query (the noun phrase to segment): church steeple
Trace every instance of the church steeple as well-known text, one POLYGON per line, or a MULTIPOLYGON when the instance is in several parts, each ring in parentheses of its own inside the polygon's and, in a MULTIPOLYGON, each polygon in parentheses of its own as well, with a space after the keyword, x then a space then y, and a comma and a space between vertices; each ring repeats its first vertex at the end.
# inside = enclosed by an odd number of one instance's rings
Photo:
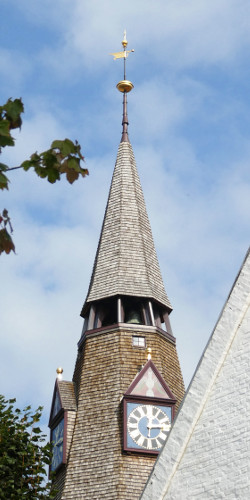
POLYGON ((108 319, 103 318, 102 301, 112 298, 109 302, 109 306, 105 304, 106 314, 110 316, 111 323, 127 322, 125 304, 129 302, 122 297, 131 298, 140 298, 143 303, 142 310, 138 312, 141 317, 140 323, 152 325, 163 323, 172 309, 170 302, 166 294, 162 279, 142 190, 131 145, 129 141, 128 133, 127 94, 133 89, 133 85, 126 77, 126 59, 130 51, 126 51, 127 43, 125 31, 122 44, 125 51, 112 54, 117 58, 124 58, 124 79, 117 84, 118 90, 123 93, 123 107, 122 136, 112 180, 105 214, 88 293, 81 315, 85 318, 92 304, 96 312, 89 315, 90 323, 87 328, 88 329, 98 325, 107 324, 108 319), (121 297, 121 307, 115 302, 121 297), (107 312, 108 306, 112 309, 113 313, 107 312), (151 304, 155 305, 155 313, 151 304))
POLYGON ((81 314, 84 319, 84 326, 79 342, 73 382, 57 381, 55 385, 50 421, 51 435, 54 450, 51 469, 55 474, 54 485, 57 490, 56 500, 96 499, 111 500, 138 500, 150 472, 167 435, 176 410, 184 394, 184 386, 176 349, 176 343, 171 330, 168 316, 172 309, 164 288, 140 182, 131 145, 128 138, 127 94, 134 86, 126 78, 127 42, 125 34, 123 41, 123 52, 114 54, 115 58, 124 58, 124 79, 116 85, 123 94, 123 108, 122 137, 119 147, 88 293, 81 314))

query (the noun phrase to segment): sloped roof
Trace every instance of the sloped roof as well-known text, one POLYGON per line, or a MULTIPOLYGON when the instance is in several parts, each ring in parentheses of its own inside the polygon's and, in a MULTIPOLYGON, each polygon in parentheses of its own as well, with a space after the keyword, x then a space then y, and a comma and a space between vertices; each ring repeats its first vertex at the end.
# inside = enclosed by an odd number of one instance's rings
POLYGON ((171 431, 142 495, 140 500, 178 500, 196 498, 248 498, 250 489, 250 422, 249 418, 250 408, 249 388, 250 384, 250 255, 249 251, 202 357, 171 431))
POLYGON ((52 401, 50 414, 49 427, 53 421, 62 410, 72 410, 77 411, 75 392, 74 386, 74 382, 66 381, 61 381, 56 379, 55 383, 53 396, 52 401))
POLYGON ((157 258, 141 186, 131 145, 127 140, 120 143, 101 233, 89 289, 85 305, 90 302, 117 295, 126 295, 151 298, 162 304, 171 312, 172 308, 165 291, 157 258))
POLYGON ((59 391, 62 407, 65 410, 75 410, 77 409, 76 404, 75 392, 74 387, 74 383, 69 381, 57 381, 58 391, 59 391))

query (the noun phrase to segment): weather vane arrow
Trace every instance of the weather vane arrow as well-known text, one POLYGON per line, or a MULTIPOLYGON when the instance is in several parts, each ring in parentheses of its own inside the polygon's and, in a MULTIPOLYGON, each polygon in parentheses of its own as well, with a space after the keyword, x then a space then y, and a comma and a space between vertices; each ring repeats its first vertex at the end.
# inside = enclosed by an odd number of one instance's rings
POLYGON ((126 29, 124 32, 124 35, 122 43, 124 50, 119 52, 111 53, 110 55, 114 56, 113 59, 115 60, 120 58, 124 58, 124 81, 126 78, 126 66, 125 61, 128 56, 129 53, 134 52, 134 49, 128 50, 126 50, 127 45, 128 43, 126 37, 126 29))
POLYGON ((115 57, 113 59, 115 60, 121 58, 127 58, 128 54, 135 51, 133 50, 135 49, 130 49, 132 50, 125 51, 127 50, 123 51, 109 54, 112 55, 115 57))

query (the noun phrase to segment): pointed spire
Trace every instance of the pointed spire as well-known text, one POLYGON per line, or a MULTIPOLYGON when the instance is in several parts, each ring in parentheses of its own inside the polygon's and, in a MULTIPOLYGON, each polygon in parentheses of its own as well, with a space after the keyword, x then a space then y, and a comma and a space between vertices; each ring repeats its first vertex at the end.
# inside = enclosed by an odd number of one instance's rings
POLYGON ((124 48, 123 52, 113 53, 114 58, 124 58, 124 79, 117 84, 118 90, 123 93, 123 130, 112 180, 105 214, 90 284, 86 300, 82 310, 82 317, 87 311, 90 303, 116 296, 142 297, 154 300, 170 313, 172 308, 165 290, 154 245, 151 229, 133 152, 128 136, 127 95, 133 88, 133 84, 126 79, 126 60, 128 52, 127 48, 126 31, 122 44, 124 48))
POLYGON ((172 307, 166 294, 162 279, 144 199, 131 144, 127 142, 121 142, 119 148, 101 233, 89 289, 83 312, 83 314, 88 303, 113 296, 125 295, 135 297, 143 297, 155 300, 171 312, 172 307))

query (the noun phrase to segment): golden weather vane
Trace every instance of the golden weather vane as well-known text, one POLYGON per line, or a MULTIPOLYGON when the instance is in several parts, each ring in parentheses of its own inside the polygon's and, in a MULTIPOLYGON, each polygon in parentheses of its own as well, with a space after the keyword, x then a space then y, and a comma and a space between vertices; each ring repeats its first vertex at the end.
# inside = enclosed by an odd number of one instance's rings
POLYGON ((127 44, 128 43, 126 39, 126 29, 124 32, 124 37, 122 43, 124 50, 119 52, 109 54, 114 56, 114 60, 119 59, 117 58, 122 58, 126 59, 127 58, 129 53, 134 52, 134 49, 128 50, 128 51, 126 50, 127 44))
POLYGON ((128 43, 126 37, 126 31, 125 29, 122 44, 124 50, 119 52, 109 54, 114 56, 114 60, 121 58, 125 59, 124 60, 124 80, 123 80, 117 84, 117 87, 119 91, 128 93, 133 88, 133 84, 130 81, 126 80, 126 57, 127 59, 129 53, 134 52, 134 49, 128 50, 126 50, 127 45, 128 43))
POLYGON ((128 43, 126 37, 126 31, 125 29, 122 44, 124 51, 120 52, 110 54, 113 55, 115 60, 120 58, 124 58, 124 79, 117 84, 116 86, 119 91, 123 93, 123 115, 122 126, 123 126, 121 142, 129 142, 128 133, 128 127, 129 121, 128 123, 127 108, 127 93, 133 89, 133 83, 126 79, 126 59, 129 53, 134 51, 134 49, 127 51, 126 48, 128 43))

